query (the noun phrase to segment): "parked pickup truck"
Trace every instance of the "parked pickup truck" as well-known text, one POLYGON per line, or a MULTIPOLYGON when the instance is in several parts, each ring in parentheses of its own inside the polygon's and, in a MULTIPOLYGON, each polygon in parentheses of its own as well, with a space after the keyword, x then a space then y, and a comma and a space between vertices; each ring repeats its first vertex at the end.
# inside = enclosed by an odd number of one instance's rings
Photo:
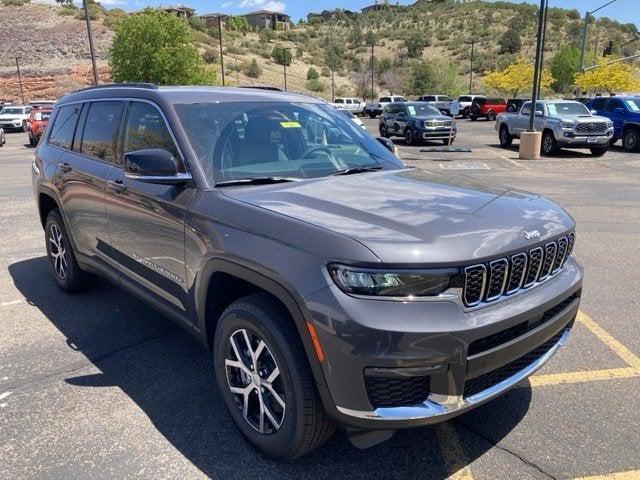
POLYGON ((418 101, 423 102, 427 102, 431 105, 438 109, 442 113, 451 116, 451 108, 452 100, 449 96, 445 95, 423 95, 418 98, 418 101))
POLYGON ((383 109, 390 103, 404 102, 408 101, 404 97, 400 96, 384 96, 379 98, 379 101, 367 102, 365 106, 363 111, 363 115, 369 115, 370 118, 374 118, 382 113, 383 109))
POLYGON ((360 99, 353 97, 341 97, 339 98, 335 98, 333 105, 342 109, 347 110, 357 115, 362 114, 365 106, 365 102, 360 99))
POLYGON ((458 98, 459 107, 459 111, 463 118, 467 119, 470 115, 472 102, 476 99, 483 99, 487 98, 483 95, 463 95, 458 98))
POLYGON ((640 97, 626 96, 618 97, 600 97, 592 99, 586 103, 587 108, 591 109, 599 115, 606 117, 613 122, 614 130, 613 137, 610 144, 613 144, 622 138, 622 147, 628 152, 636 152, 640 151, 640 97))
MULTIPOLYGON (((604 117, 594 115, 584 104, 575 101, 559 100, 546 100, 536 102, 534 126, 537 131, 542 131, 542 137, 541 154, 546 155, 554 155, 561 147, 580 148, 589 148, 593 156, 600 156, 606 153, 614 131, 612 121, 604 117)), ((501 146, 510 147, 514 138, 519 138, 521 133, 527 131, 529 125, 531 101, 527 101, 517 113, 502 113, 497 116, 495 126, 498 132, 501 146)))

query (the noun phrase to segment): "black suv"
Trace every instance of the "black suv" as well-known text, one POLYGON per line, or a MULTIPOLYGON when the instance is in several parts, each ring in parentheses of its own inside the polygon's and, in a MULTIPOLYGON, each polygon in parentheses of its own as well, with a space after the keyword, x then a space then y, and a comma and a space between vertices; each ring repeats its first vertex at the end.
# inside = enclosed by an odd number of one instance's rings
POLYGON ((62 97, 34 154, 33 185, 53 275, 61 289, 70 293, 90 287, 95 273, 111 279, 179 323, 212 349, 217 384, 233 420, 245 436, 270 457, 295 458, 323 443, 340 424, 356 446, 366 447, 390 437, 394 430, 446 420, 497 396, 538 369, 565 341, 578 309, 583 272, 573 258, 574 222, 564 210, 547 199, 520 191, 474 183, 468 179, 406 167, 390 150, 325 102, 306 96, 248 88, 167 88, 130 84, 91 88, 62 97))

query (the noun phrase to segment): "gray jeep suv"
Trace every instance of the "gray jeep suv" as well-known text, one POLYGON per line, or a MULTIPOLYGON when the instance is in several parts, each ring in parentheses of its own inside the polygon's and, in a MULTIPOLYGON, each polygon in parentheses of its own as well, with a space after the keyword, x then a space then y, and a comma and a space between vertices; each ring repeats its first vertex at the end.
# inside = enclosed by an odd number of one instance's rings
POLYGON ((107 277, 176 321, 211 348, 218 389, 241 433, 270 457, 295 458, 324 443, 339 424, 357 447, 367 447, 389 438, 396 429, 443 421, 496 397, 538 369, 565 341, 578 310, 583 272, 573 258, 574 221, 559 205, 537 195, 473 182, 467 179, 407 167, 387 148, 325 102, 307 96, 253 89, 211 88, 159 88, 145 83, 88 88, 60 99, 33 160, 33 185, 53 276, 60 288, 69 294, 89 287, 95 274, 107 277))

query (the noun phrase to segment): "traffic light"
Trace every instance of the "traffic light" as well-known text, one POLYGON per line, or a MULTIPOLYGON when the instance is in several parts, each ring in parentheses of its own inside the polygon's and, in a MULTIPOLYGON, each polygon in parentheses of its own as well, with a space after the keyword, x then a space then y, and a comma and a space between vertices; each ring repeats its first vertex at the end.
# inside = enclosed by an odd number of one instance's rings
POLYGON ((613 42, 611 41, 609 41, 608 45, 604 48, 603 55, 605 57, 613 54, 613 42))

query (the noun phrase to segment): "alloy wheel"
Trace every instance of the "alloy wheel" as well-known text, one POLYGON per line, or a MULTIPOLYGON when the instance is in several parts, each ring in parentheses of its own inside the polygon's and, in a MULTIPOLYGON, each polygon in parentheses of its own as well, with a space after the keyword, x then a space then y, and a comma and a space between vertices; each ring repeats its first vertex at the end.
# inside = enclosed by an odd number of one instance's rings
POLYGON ((507 135, 509 135, 504 127, 500 132, 500 137, 501 143, 504 147, 508 141, 507 135))
POLYGON ((553 148, 553 141, 551 137, 547 135, 547 136, 544 137, 543 142, 543 151, 545 154, 549 154, 552 152, 553 148))
POLYGON ((242 411, 243 418, 254 429, 263 434, 272 434, 279 430, 284 420, 286 407, 283 380, 275 358, 264 340, 254 332, 246 329, 240 329, 233 332, 228 339, 225 357, 225 368, 228 387, 233 395, 238 409, 242 411))
POLYGON ((54 266, 55 273, 62 280, 66 279, 69 266, 67 261, 66 250, 63 236, 59 228, 56 224, 52 224, 50 230, 49 237, 50 249, 50 253, 54 266))
POLYGON ((411 145, 413 142, 413 133, 411 129, 407 129, 405 133, 405 140, 407 144, 411 145))
POLYGON ((638 143, 638 135, 634 132, 628 132, 624 137, 624 146, 625 150, 630 151, 634 150, 637 147, 638 143))

